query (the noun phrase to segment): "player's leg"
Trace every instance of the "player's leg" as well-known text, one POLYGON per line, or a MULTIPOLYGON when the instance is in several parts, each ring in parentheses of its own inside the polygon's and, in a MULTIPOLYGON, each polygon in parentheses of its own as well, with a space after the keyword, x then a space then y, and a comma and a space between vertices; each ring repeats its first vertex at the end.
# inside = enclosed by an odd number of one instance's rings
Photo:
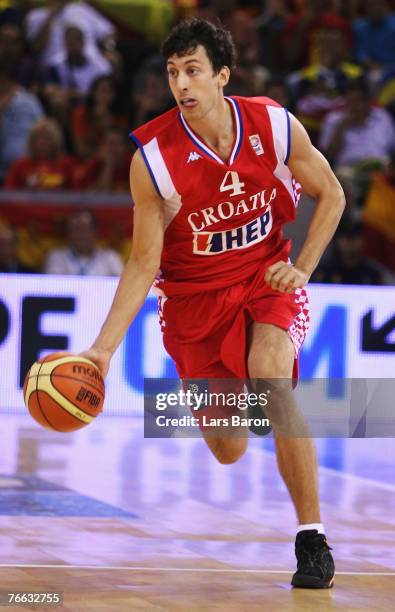
POLYGON ((249 375, 257 384, 270 385, 271 391, 269 402, 264 408, 265 414, 270 420, 275 434, 276 450, 279 469, 293 500, 302 529, 296 536, 295 551, 298 562, 297 569, 292 579, 292 586, 310 588, 327 588, 333 586, 334 576, 334 563, 324 534, 320 533, 313 524, 320 523, 320 514, 318 490, 318 472, 315 448, 295 401, 292 390, 292 379, 294 360, 294 347, 287 332, 273 325, 254 322, 248 360, 249 375), (299 431, 304 437, 298 437, 299 431))
POLYGON ((291 423, 293 414, 300 413, 292 393, 292 376, 294 360, 294 347, 287 332, 273 325, 253 322, 252 326, 251 343, 248 356, 248 369, 251 380, 260 379, 264 385, 262 378, 268 380, 270 386, 274 385, 278 392, 273 394, 273 388, 268 404, 264 407, 265 414, 272 424, 275 436, 277 458, 279 469, 293 500, 300 523, 320 523, 320 517, 316 452, 312 439, 306 434, 306 437, 294 437, 290 428, 295 427, 295 436, 306 432, 303 421, 299 416, 291 423))
MULTIPOLYGON (((159 304, 160 319, 164 324, 162 328, 165 348, 174 361, 180 377, 188 387, 193 380, 197 386, 204 385, 200 391, 221 392, 223 384, 230 390, 241 386, 234 373, 223 365, 221 354, 221 346, 224 337, 229 330, 227 322, 235 319, 235 311, 240 308, 238 301, 229 299, 228 295, 231 289, 226 289, 161 300, 159 304)), ((206 443, 218 461, 223 464, 235 463, 245 452, 248 444, 248 428, 203 426, 203 414, 208 418, 230 418, 236 411, 231 406, 221 405, 211 405, 201 410, 193 411, 193 415, 199 420, 199 425, 206 443)), ((241 361, 246 351, 241 350, 241 361)), ((236 347, 241 345, 235 341, 236 347)))
POLYGON ((248 443, 248 427, 238 427, 233 436, 228 429, 225 435, 219 431, 217 433, 214 431, 205 433, 203 430, 203 435, 206 443, 217 460, 222 464, 231 464, 236 462, 244 454, 247 449, 248 443))
POLYGON ((242 426, 231 426, 232 415, 239 411, 232 406, 228 405, 226 398, 237 395, 243 391, 245 382, 234 378, 221 362, 210 363, 210 377, 207 377, 207 371, 200 371, 194 375, 193 380, 185 381, 190 389, 193 384, 195 392, 206 392, 210 399, 208 405, 193 413, 199 422, 199 426, 206 443, 217 460, 222 464, 233 464, 247 451, 248 441, 248 427, 242 426))

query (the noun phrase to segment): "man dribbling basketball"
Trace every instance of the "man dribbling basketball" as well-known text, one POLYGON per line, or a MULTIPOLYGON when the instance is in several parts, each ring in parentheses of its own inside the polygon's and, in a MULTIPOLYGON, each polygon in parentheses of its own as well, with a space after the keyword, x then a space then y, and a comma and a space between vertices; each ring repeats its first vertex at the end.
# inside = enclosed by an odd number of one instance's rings
MULTIPOLYGON (((202 19, 194 19, 176 25, 163 45, 170 87, 177 104, 175 108, 137 129, 132 136, 139 148, 131 163, 130 181, 135 208, 132 252, 119 283, 112 307, 96 341, 84 355, 96 363, 106 376, 111 357, 143 303, 155 278, 166 350, 174 358, 181 379, 217 379, 290 380, 297 375, 297 356, 308 327, 308 303, 305 286, 335 230, 344 207, 344 193, 324 157, 314 148, 301 124, 276 102, 266 98, 224 97, 223 90, 227 83, 234 60, 234 47, 228 32, 202 19), (282 225, 294 219, 300 184, 318 202, 304 244, 294 266, 289 261, 290 243, 282 238, 282 225)), ((334 566, 320 517, 315 450, 311 438, 278 436, 274 427, 279 468, 295 506, 299 522, 296 543, 298 567, 291 583, 295 586, 322 589, 333 585, 334 566)), ((233 463, 246 451, 248 437, 206 437, 211 450, 221 463, 233 463)))

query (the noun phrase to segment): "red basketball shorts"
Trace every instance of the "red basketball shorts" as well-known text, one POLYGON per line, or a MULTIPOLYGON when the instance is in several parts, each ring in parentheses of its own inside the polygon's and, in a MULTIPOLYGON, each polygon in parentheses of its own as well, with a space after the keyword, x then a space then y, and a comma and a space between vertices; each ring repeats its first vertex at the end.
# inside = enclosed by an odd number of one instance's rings
POLYGON ((309 303, 305 288, 296 290, 293 294, 282 293, 274 290, 264 282, 264 270, 262 273, 230 287, 182 296, 169 297, 159 296, 159 315, 165 348, 174 361, 181 379, 203 379, 208 378, 227 379, 232 378, 247 379, 247 331, 252 322, 272 324, 287 331, 293 344, 295 353, 294 378, 298 376, 298 354, 309 326, 309 303))

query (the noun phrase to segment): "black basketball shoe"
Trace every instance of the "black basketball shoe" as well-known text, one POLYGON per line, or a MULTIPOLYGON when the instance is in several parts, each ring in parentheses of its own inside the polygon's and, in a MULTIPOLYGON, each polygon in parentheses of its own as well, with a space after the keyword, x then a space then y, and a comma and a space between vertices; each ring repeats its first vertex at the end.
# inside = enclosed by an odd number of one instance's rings
POLYGON ((333 558, 325 536, 314 529, 315 530, 305 530, 298 533, 295 542, 295 553, 297 560, 297 570, 294 574, 291 583, 293 587, 310 588, 331 588, 334 583, 334 578, 335 568, 333 558))

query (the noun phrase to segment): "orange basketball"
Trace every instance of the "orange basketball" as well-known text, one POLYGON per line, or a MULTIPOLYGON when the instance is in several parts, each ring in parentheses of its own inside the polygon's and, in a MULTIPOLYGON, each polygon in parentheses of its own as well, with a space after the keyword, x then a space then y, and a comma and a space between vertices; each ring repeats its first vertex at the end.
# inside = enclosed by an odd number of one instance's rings
POLYGON ((102 410, 105 393, 104 381, 97 366, 86 358, 66 353, 53 353, 34 363, 28 372, 23 387, 24 401, 32 417, 41 425, 54 431, 69 432, 77 430, 89 424, 102 410))

